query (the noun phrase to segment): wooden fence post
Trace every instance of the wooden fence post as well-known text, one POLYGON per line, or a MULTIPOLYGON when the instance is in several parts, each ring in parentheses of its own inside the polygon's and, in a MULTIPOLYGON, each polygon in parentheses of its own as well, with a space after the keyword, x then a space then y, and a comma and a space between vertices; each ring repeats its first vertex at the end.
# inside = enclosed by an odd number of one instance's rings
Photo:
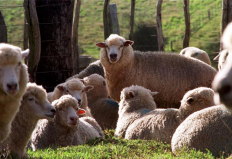
POLYGON ((109 35, 113 33, 118 34, 120 34, 119 24, 118 21, 117 12, 117 8, 116 4, 109 4, 108 12, 108 16, 109 20, 108 18, 109 24, 108 29, 109 31, 109 35))
POLYGON ((35 0, 24 0, 25 15, 27 23, 28 23, 28 30, 29 36, 28 34, 29 40, 29 45, 30 53, 28 59, 28 71, 30 75, 30 81, 32 81, 36 82, 36 73, 38 65, 40 60, 41 46, 41 41, 40 32, 37 14, 36 11, 36 7, 35 0))
POLYGON ((0 42, 4 42, 7 43, 7 28, 6 24, 4 20, 4 18, 0 10, 0 42))
POLYGON ((221 32, 223 32, 228 23, 232 21, 232 1, 230 0, 223 0, 222 3, 222 11, 223 9, 222 18, 222 28, 221 32))
POLYGON ((133 40, 134 26, 134 20, 135 6, 135 0, 131 0, 131 7, 130 22, 130 30, 129 39, 132 40, 133 40))
POLYGON ((189 11, 189 0, 184 0, 184 9, 185 25, 185 33, 183 41, 183 48, 188 47, 189 45, 191 30, 190 16, 189 11))
POLYGON ((109 24, 108 19, 108 7, 110 0, 106 0, 104 1, 103 16, 104 30, 104 39, 107 39, 110 33, 109 32, 108 28, 109 24))
POLYGON ((71 36, 72 44, 72 51, 73 67, 73 74, 77 74, 79 71, 79 57, 78 40, 78 34, 79 22, 80 12, 81 0, 74 0, 74 7, 73 16, 72 33, 72 38, 71 36))
POLYGON ((162 28, 162 16, 161 12, 162 10, 162 6, 163 0, 158 0, 156 10, 156 15, 157 31, 158 47, 159 51, 164 51, 164 40, 162 28))

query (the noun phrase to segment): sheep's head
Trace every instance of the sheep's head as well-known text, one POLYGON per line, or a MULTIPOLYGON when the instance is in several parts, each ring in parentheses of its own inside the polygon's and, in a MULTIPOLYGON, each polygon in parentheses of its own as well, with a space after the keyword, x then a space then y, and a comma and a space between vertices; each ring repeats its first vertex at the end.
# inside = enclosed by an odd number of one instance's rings
POLYGON ((79 105, 83 105, 83 100, 85 95, 86 97, 86 92, 91 91, 89 90, 93 89, 93 86, 85 86, 81 80, 77 78, 76 78, 68 80, 64 83, 60 84, 56 87, 59 92, 60 96, 69 94, 70 95, 72 96, 78 101, 79 105))
POLYGON ((156 108, 156 104, 154 101, 153 96, 154 96, 159 93, 157 92, 151 92, 150 90, 140 86, 133 86, 135 85, 128 87, 124 88, 121 92, 119 107, 120 110, 119 111, 126 109, 128 111, 141 109, 142 108, 154 109, 156 108), (126 105, 126 108, 125 107, 126 105))
POLYGON ((56 112, 55 121, 62 125, 63 126, 72 128, 77 126, 78 125, 79 117, 78 115, 82 115, 86 112, 84 110, 79 108, 79 105, 76 99, 70 95, 65 95, 60 98, 52 102, 52 105, 56 108, 56 112))
POLYGON ((44 119, 42 118, 50 119, 54 117, 55 113, 55 108, 48 102, 47 98, 47 94, 45 90, 42 86, 39 86, 34 83, 29 83, 28 82, 26 91, 23 97, 23 101, 21 102, 28 108, 23 108, 29 110, 28 112, 33 114, 34 117, 37 117, 37 119, 44 119))
POLYGON ((228 55, 231 54, 231 51, 226 49, 224 50, 223 50, 213 59, 216 61, 218 61, 218 70, 222 70, 224 67, 226 63, 228 55))
POLYGON ((19 90, 20 72, 22 68, 24 58, 28 56, 29 52, 29 50, 21 51, 22 50, 18 47, 12 45, 1 43, 0 44, 0 91, 8 95, 16 95, 19 90))
POLYGON ((214 100, 214 91, 210 88, 204 87, 200 87, 189 91, 186 93, 181 101, 180 112, 184 114, 185 115, 189 115, 194 112, 205 108, 211 106, 215 105, 214 100))
POLYGON ((110 63, 114 63, 118 62, 122 55, 122 54, 124 47, 128 47, 129 45, 133 45, 134 42, 129 40, 126 40, 122 37, 116 34, 112 34, 104 41, 106 42, 102 42, 95 44, 99 47, 105 49, 108 59, 110 63))

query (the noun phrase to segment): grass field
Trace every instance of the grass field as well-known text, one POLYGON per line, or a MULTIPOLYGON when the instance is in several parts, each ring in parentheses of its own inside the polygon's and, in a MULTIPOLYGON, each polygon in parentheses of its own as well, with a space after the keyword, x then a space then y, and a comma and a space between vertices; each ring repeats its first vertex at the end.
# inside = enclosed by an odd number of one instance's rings
POLYGON ((153 141, 133 140, 126 140, 117 138, 113 136, 113 131, 106 131, 106 139, 102 140, 94 140, 84 145, 68 147, 55 149, 49 149, 32 152, 33 151, 28 151, 30 158, 56 159, 72 159, 76 158, 91 159, 173 159, 171 158, 180 159, 213 159, 214 157, 209 153, 204 153, 191 150, 182 152, 177 155, 172 154, 171 150, 169 145, 153 141))

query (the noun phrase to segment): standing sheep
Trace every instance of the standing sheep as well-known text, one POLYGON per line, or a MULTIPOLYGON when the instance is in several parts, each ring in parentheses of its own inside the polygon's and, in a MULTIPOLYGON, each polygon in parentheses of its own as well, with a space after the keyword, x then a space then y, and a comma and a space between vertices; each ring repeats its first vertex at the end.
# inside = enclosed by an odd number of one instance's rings
POLYGON ((143 87, 139 86, 131 86, 123 89, 121 93, 121 100, 119 104, 119 108, 118 113, 119 117, 117 122, 117 126, 115 132, 115 136, 124 137, 127 129, 129 125, 131 125, 134 121, 142 116, 147 113, 155 109, 156 109, 156 104, 153 99, 153 96, 157 94, 157 92, 152 92, 149 90, 143 87))
POLYGON ((18 47, 12 45, 1 43, 0 44, 0 142, 2 142, 9 135, 11 127, 11 124, 15 116, 19 109, 20 103, 20 102, 25 91, 28 80, 27 66, 23 63, 24 58, 28 56, 29 52, 29 50, 23 51, 18 47))
POLYGON ((184 148, 191 148, 205 152, 210 151, 213 155, 218 157, 222 155, 230 155, 232 152, 232 115, 224 107, 220 105, 221 106, 215 106, 201 110, 192 114, 183 121, 176 130, 172 138, 171 145, 173 153, 178 153, 178 151, 184 148))
POLYGON ((129 126, 126 132, 125 137, 127 139, 139 139, 154 140, 164 142, 170 144, 172 136, 179 124, 188 116, 192 113, 194 112, 205 108, 214 105, 214 99, 213 101, 214 92, 212 89, 204 87, 200 87, 195 89, 191 90, 186 93, 181 101, 181 105, 179 109, 167 108, 169 109, 156 109, 138 119, 132 124, 129 126))
POLYGON ((183 49, 182 49, 180 53, 180 55, 182 55, 189 58, 197 59, 204 62, 209 65, 211 65, 211 62, 209 56, 205 51, 195 47, 187 47, 183 49))
POLYGON ((185 93, 189 90, 196 88, 200 86, 211 87, 211 83, 216 73, 216 70, 210 66, 202 62, 174 54, 152 53, 134 53, 134 52, 131 46, 133 42, 115 34, 111 34, 106 40, 105 42, 97 43, 96 45, 101 48, 100 62, 103 66, 110 97, 111 97, 117 101, 119 101, 120 97, 120 93, 123 88, 130 86, 133 84, 140 85, 153 91, 160 92, 155 98, 158 107, 179 107, 180 103, 179 102, 185 93))
POLYGON ((227 58, 230 53, 231 55, 231 51, 226 49, 224 50, 223 50, 213 59, 216 61, 218 61, 218 69, 219 71, 223 69, 226 63, 227 58))
POLYGON ((109 98, 108 99, 108 94, 105 80, 103 77, 97 74, 93 74, 89 76, 88 76, 83 79, 85 84, 93 86, 94 88, 88 92, 87 93, 88 102, 91 113, 93 116, 103 129, 115 129, 118 117, 118 107, 119 107, 118 103, 109 98))
POLYGON ((88 120, 86 121, 85 117, 79 119, 79 115, 84 113, 84 110, 79 108, 79 104, 75 98, 69 95, 65 95, 60 98, 54 101, 53 101, 52 105, 56 108, 56 114, 54 120, 55 121, 41 120, 38 124, 32 135, 31 142, 31 146, 33 150, 48 148, 54 148, 72 145, 78 145, 86 143, 88 140, 96 138, 101 137, 97 129, 95 129, 96 124, 92 125, 88 120))
POLYGON ((90 109, 89 111, 87 97, 86 92, 87 92, 94 88, 91 86, 85 86, 81 80, 77 78, 76 78, 68 80, 64 83, 62 83, 56 86, 53 92, 50 92, 48 95, 48 100, 51 102, 55 100, 60 98, 62 95, 69 94, 75 98, 78 102, 81 108, 85 109, 87 111, 86 114, 87 116, 91 116, 90 109))
POLYGON ((27 88, 22 100, 19 112, 17 114, 12 124, 11 132, 9 136, 1 146, 7 148, 10 152, 11 156, 14 158, 21 158, 25 157, 25 149, 27 145, 33 131, 39 119, 48 118, 46 119, 53 118, 55 114, 55 110, 52 106, 48 101, 47 98, 47 94, 43 87, 42 86, 38 86, 34 83, 27 83, 27 88))

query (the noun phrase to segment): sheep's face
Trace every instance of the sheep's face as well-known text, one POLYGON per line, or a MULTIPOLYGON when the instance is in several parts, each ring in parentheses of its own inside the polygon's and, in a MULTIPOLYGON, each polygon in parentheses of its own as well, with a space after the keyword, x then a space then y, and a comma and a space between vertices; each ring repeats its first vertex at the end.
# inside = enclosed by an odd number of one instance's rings
POLYGON ((231 54, 231 51, 230 51, 226 49, 224 50, 223 50, 213 59, 216 61, 218 61, 218 70, 222 70, 224 67, 226 63, 228 55, 231 54))
POLYGON ((36 115, 38 119, 44 119, 42 118, 48 119, 52 119, 54 117, 55 113, 56 112, 54 107, 50 104, 46 98, 46 95, 45 97, 41 96, 41 93, 39 96, 31 95, 33 94, 29 95, 25 98, 22 100, 27 103, 27 105, 31 111, 29 112, 34 114, 35 117, 36 115))
POLYGON ((57 115, 59 116, 60 122, 63 125, 67 127, 76 127, 78 123, 79 119, 78 114, 77 116, 77 111, 74 107, 70 106, 66 107, 61 107, 57 109, 57 115))
POLYGON ((201 87, 194 89, 187 92, 184 96, 181 102, 180 110, 183 111, 184 111, 188 114, 192 113, 199 110, 203 109, 207 107, 215 105, 214 100, 214 91, 212 89, 204 87, 201 87))
POLYGON ((3 92, 7 95, 16 95, 19 90, 20 72, 23 66, 22 62, 24 58, 28 56, 29 52, 29 50, 23 51, 22 52, 20 48, 10 45, 6 44, 0 44, 0 88, 2 92, 3 92))
POLYGON ((231 81, 232 77, 232 54, 229 54, 227 58, 231 60, 227 60, 227 61, 224 68, 220 71, 219 71, 215 77, 212 86, 213 84, 213 89, 215 90, 215 94, 214 98, 216 103, 218 104, 222 103, 223 104, 227 107, 232 110, 232 85, 231 81))
POLYGON ((117 63, 120 59, 123 53, 122 54, 124 47, 126 47, 133 44, 134 42, 129 40, 125 40, 124 38, 119 36, 115 34, 111 34, 106 40, 105 42, 97 43, 96 45, 101 48, 105 49, 105 51, 107 55, 108 59, 110 63, 117 63))

